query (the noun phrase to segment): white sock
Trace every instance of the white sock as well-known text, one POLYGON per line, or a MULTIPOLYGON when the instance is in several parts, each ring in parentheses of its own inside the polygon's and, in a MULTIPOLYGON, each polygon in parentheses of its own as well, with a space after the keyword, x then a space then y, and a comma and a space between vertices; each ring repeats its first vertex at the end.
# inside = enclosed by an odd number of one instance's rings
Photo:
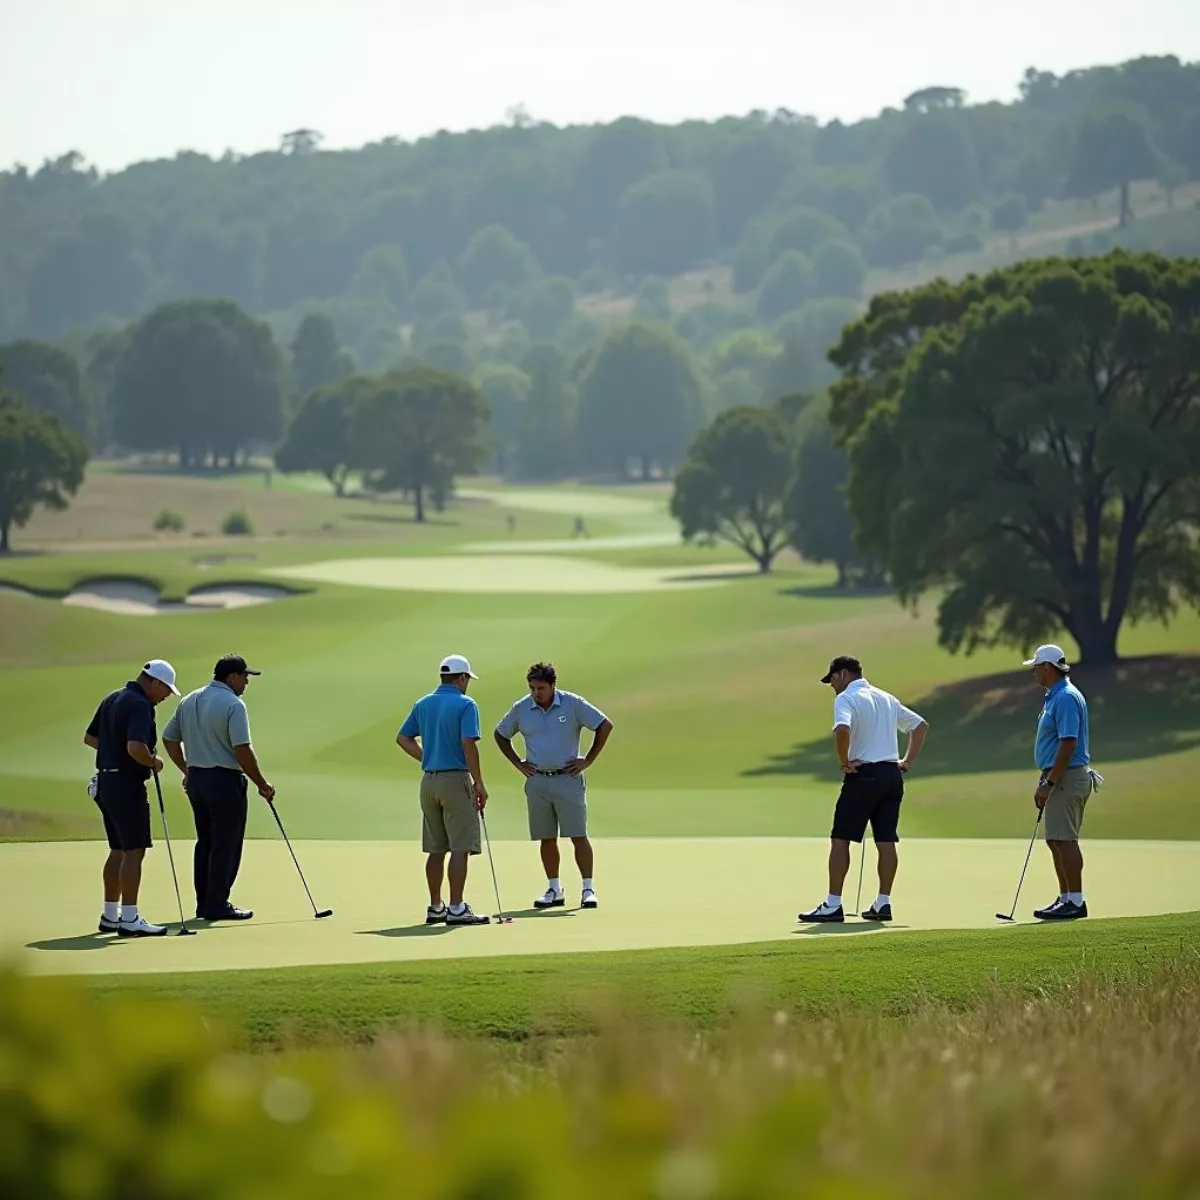
POLYGON ((880 893, 882 894, 878 895, 874 905, 875 910, 880 911, 884 907, 890 904, 890 895, 880 893))
POLYGON ((555 877, 548 880, 548 890, 552 890, 556 894, 561 894, 563 891, 560 878, 559 877, 555 877))
POLYGON ((582 890, 586 891, 589 890, 594 890, 592 877, 587 877, 582 879, 582 890))
POLYGON ((841 895, 835 895, 831 893, 827 895, 825 903, 827 908, 834 909, 842 906, 842 899, 841 895))
POLYGON ((431 903, 429 906, 429 911, 439 911, 445 907, 444 902, 440 901, 435 904, 431 903))
POLYGON ((120 908, 120 921, 128 923, 138 920, 138 907, 136 903, 134 904, 122 904, 120 908))
POLYGON ((120 919, 120 906, 119 902, 115 902, 104 901, 103 912, 104 919, 114 923, 120 919))
POLYGON ((1067 902, 1070 897, 1070 893, 1063 891, 1065 892, 1060 892, 1059 897, 1060 902, 1067 902))
POLYGON ((451 904, 449 908, 450 912, 456 915, 462 913, 466 906, 465 903, 460 901, 456 904, 451 904))
POLYGON ((1067 895, 1068 900, 1072 903, 1078 906, 1084 904, 1084 893, 1080 892, 1072 892, 1067 895))

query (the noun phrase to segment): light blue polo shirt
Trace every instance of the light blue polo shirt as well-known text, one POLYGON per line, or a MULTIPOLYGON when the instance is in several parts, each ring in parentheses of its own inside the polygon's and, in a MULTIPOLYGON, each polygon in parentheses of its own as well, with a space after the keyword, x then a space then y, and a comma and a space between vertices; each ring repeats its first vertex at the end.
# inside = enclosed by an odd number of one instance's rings
POLYGON ((557 769, 568 764, 578 757, 580 735, 583 728, 595 730, 607 719, 603 712, 578 695, 556 688, 550 707, 544 711, 530 694, 515 702, 496 727, 497 733, 511 741, 520 732, 525 742, 526 758, 532 763, 547 769, 557 769))
POLYGON ((191 692, 181 700, 163 732, 164 739, 183 742, 189 767, 206 768, 218 767, 241 771, 233 750, 235 746, 251 744, 251 740, 247 709, 242 699, 224 682, 213 680, 203 688, 191 692))
POLYGON ((402 736, 420 739, 422 752, 422 768, 427 771, 468 770, 462 743, 464 739, 478 740, 481 736, 480 716, 476 702, 452 684, 442 684, 433 692, 416 702, 399 731, 402 736))
POLYGON ((1076 746, 1068 767, 1086 766, 1090 763, 1088 711, 1086 699, 1067 677, 1064 676, 1045 692, 1045 702, 1039 717, 1035 747, 1036 766, 1043 771, 1050 770, 1057 756, 1060 741, 1065 738, 1077 738, 1076 746))

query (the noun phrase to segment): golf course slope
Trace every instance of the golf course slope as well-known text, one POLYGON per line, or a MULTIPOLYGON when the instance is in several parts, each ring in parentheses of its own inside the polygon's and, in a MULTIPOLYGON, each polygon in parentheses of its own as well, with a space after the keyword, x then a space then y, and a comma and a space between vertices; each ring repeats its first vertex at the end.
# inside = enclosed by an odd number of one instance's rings
MULTIPOLYGON (((198 937, 133 941, 96 933, 103 845, 93 842, 0 844, 0 906, 10 916, 0 930, 0 953, 26 971, 55 974, 194 971, 729 944, 786 940, 801 953, 835 952, 843 938, 904 936, 904 930, 994 928, 996 938, 1006 936, 994 913, 1009 910, 1029 842, 1007 839, 911 839, 901 843, 901 873, 894 890, 895 924, 882 928, 851 919, 841 926, 797 926, 796 912, 813 906, 825 892, 825 838, 616 838, 597 844, 598 911, 578 910, 578 879, 564 862, 568 907, 541 914, 528 907, 544 885, 533 846, 509 840, 493 844, 502 901, 516 918, 511 925, 458 929, 423 926, 425 895, 420 848, 413 842, 313 840, 294 845, 318 905, 335 909, 333 918, 316 922, 283 842, 267 839, 248 841, 234 899, 256 911, 256 919, 243 925, 197 923, 198 937)), ((1096 841, 1087 844, 1088 898, 1093 917, 1145 916, 1200 909, 1200 842, 1096 841)), ((177 924, 177 910, 164 846, 150 852, 141 907, 152 920, 177 924)), ((1017 914, 1023 922, 1056 892, 1048 856, 1040 843, 1035 847, 1017 914)), ((486 856, 474 859, 466 897, 479 912, 496 912, 486 856)), ((173 842, 187 917, 192 913, 190 874, 192 842, 173 842)), ((868 844, 863 907, 874 897, 873 850, 868 844)), ((845 891, 852 906, 858 875, 857 850, 845 891)))

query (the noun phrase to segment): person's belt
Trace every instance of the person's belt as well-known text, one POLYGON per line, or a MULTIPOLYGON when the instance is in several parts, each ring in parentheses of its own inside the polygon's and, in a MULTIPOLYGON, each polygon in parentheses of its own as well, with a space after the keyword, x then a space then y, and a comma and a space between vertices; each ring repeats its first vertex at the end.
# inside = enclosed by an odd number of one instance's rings
POLYGON ((568 774, 568 769, 564 768, 546 769, 535 766, 534 770, 536 774, 549 777, 558 776, 568 774))
POLYGON ((467 773, 467 767, 461 768, 454 768, 430 770, 425 770, 423 774, 430 775, 437 775, 455 773, 467 773))

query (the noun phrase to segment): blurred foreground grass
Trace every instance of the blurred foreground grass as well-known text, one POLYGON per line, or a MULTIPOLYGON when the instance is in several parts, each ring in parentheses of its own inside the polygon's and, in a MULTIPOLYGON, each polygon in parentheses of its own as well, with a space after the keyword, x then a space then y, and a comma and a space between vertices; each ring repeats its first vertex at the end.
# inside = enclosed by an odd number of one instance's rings
POLYGON ((1149 971, 1125 978, 1080 973, 1038 996, 991 988, 966 1010, 930 1000, 901 1017, 861 1010, 812 1018, 758 1009, 708 1033, 639 1025, 616 1005, 593 1036, 514 1047, 416 1029, 389 1034, 368 1047, 332 1046, 260 1056, 236 1052, 224 1033, 190 1008, 132 993, 97 997, 66 981, 0 977, 0 1194, 52 1200, 182 1198, 439 1197, 538 1200, 583 1190, 594 1197, 726 1198, 809 1197, 1193 1197, 1200 1193, 1200 957, 1191 949, 1149 971))

